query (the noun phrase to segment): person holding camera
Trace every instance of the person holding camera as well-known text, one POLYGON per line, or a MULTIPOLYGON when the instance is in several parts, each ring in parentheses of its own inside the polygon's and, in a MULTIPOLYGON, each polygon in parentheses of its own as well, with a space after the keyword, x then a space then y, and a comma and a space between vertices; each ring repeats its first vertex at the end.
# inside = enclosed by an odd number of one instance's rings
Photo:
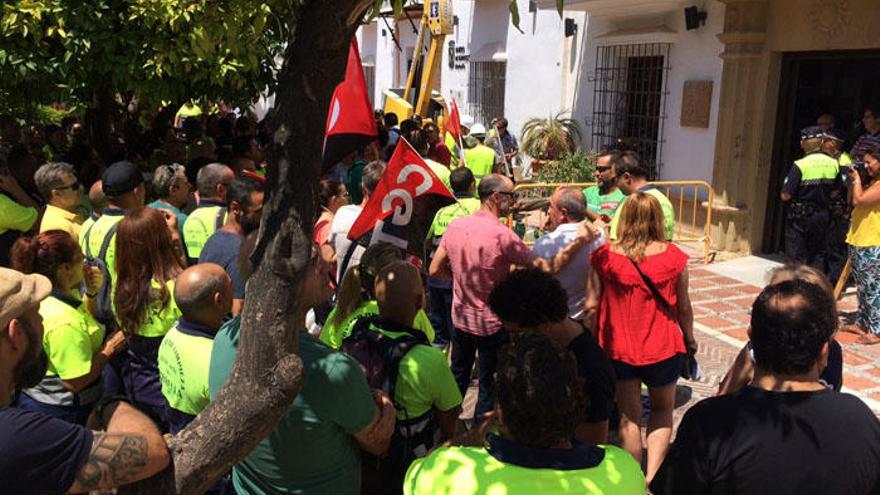
POLYGON ((850 179, 849 194, 853 208, 850 228, 847 238, 853 274, 857 284, 859 309, 855 324, 847 329, 861 335, 862 343, 880 343, 880 183, 877 179, 880 175, 880 147, 876 146, 868 149, 863 156, 864 162, 864 173, 860 173, 859 168, 850 166, 849 173, 850 179))

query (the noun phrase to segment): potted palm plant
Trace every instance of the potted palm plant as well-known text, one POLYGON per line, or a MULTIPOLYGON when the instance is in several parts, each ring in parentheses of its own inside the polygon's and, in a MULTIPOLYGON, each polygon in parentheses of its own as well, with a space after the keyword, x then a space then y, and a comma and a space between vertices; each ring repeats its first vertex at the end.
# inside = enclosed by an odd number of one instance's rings
POLYGON ((581 137, 580 127, 577 121, 568 117, 563 117, 563 113, 559 113, 547 118, 532 118, 523 125, 521 136, 522 140, 521 149, 525 154, 532 158, 532 173, 538 173, 543 166, 549 162, 559 160, 562 156, 571 154, 575 152, 581 137))

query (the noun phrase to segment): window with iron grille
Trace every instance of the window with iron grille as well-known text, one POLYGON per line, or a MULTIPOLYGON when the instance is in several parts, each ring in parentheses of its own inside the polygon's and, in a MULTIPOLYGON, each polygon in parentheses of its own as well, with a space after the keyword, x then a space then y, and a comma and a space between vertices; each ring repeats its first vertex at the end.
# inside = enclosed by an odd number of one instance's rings
POLYGON ((495 117, 504 115, 504 106, 506 71, 506 62, 469 62, 468 110, 475 123, 486 125, 495 117))
POLYGON ((665 119, 666 83, 669 70, 668 63, 670 43, 649 43, 644 44, 597 46, 596 68, 592 78, 594 83, 593 113, 591 122, 591 146, 595 149, 613 146, 619 142, 628 149, 637 150, 652 178, 656 178, 662 166, 663 123, 665 119))

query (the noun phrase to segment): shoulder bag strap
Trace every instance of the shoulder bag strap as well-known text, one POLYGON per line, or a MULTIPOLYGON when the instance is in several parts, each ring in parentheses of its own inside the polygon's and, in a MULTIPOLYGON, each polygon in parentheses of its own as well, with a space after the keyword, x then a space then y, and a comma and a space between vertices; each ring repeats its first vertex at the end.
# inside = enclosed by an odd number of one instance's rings
POLYGON ((90 234, 92 229, 93 229, 96 222, 93 222, 86 231, 84 238, 85 250, 85 257, 92 258, 90 243, 90 234))
POLYGON ((106 234, 103 240, 98 257, 106 263, 106 254, 109 248, 110 242, 112 241, 118 227, 119 223, 117 222, 116 224, 112 225, 106 234))
POLYGON ((643 273, 638 264, 633 259, 628 257, 629 260, 635 268, 659 305, 666 311, 677 324, 678 320, 676 313, 668 302, 659 291, 653 282, 643 273))

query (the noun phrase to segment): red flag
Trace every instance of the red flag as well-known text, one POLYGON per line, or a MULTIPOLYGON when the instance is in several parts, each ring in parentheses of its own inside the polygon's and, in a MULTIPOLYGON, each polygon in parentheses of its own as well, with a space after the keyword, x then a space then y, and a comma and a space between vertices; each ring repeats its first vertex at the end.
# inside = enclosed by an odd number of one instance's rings
POLYGON ((453 136, 457 143, 461 138, 462 134, 460 121, 460 117, 457 105, 454 99, 451 99, 451 109, 449 116, 445 124, 445 130, 453 136))
POLYGON ((379 184, 350 230, 348 238, 365 245, 381 242, 389 242, 405 250, 410 254, 420 258, 424 257, 424 239, 437 210, 444 206, 455 203, 455 199, 446 187, 405 139, 400 139, 379 184))
POLYGON ((368 96, 356 38, 351 41, 346 70, 345 79, 335 89, 328 112, 323 153, 323 169, 330 168, 352 152, 363 148, 377 139, 378 132, 368 96))

